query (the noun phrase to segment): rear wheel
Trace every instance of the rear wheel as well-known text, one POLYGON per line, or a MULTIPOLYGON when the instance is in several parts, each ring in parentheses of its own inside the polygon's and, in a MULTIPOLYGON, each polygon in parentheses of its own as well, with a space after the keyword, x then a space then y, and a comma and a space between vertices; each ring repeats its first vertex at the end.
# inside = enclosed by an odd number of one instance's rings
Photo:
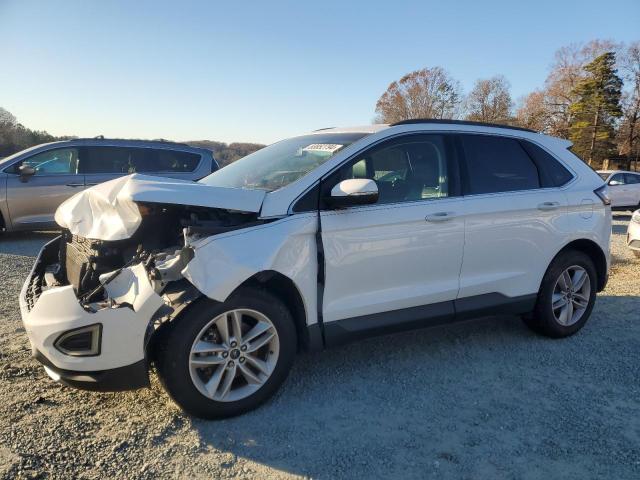
POLYGON ((183 410, 195 416, 211 419, 233 416, 255 408, 268 399, 284 381, 292 365, 296 350, 296 336, 294 323, 288 310, 279 299, 262 290, 245 287, 222 304, 204 298, 187 311, 185 317, 178 320, 162 338, 157 357, 157 365, 160 378, 169 394, 183 410))
POLYGON ((543 279, 533 315, 524 318, 525 323, 535 331, 544 335, 555 338, 561 338, 574 334, 582 328, 588 319, 594 306, 596 296, 597 276, 592 260, 582 252, 574 251, 568 251, 560 254, 556 257, 548 269, 543 279))

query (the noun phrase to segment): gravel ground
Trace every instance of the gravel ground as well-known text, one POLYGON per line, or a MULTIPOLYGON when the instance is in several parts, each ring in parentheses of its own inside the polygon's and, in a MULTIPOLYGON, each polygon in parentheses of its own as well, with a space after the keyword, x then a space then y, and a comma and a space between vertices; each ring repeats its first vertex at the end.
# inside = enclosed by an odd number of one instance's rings
POLYGON ((609 285, 599 297, 591 320, 579 334, 566 340, 550 340, 533 335, 517 318, 502 317, 374 339, 321 353, 300 356, 287 382, 273 400, 258 410, 234 419, 212 422, 191 419, 177 410, 154 378, 150 389, 118 394, 100 394, 77 391, 51 382, 30 355, 29 345, 21 323, 16 296, 33 260, 32 256, 49 235, 41 234, 0 239, 0 474, 6 478, 296 478, 558 478, 640 478, 640 263, 623 244, 629 215, 618 215, 615 222, 612 251, 614 264, 609 285))

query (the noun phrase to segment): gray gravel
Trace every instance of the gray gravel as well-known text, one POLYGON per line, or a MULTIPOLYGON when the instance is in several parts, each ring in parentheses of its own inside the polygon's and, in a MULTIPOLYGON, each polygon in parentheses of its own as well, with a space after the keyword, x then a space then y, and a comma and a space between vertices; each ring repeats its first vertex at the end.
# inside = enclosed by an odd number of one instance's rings
POLYGON ((533 335, 517 318, 501 317, 375 339, 318 354, 300 356, 284 388, 264 407, 238 418, 214 422, 191 419, 177 410, 154 378, 152 388, 123 394, 98 394, 77 391, 51 382, 30 355, 28 342, 20 321, 16 295, 34 259, 20 254, 33 255, 47 235, 0 239, 0 467, 0 476, 7 478, 291 478, 295 477, 348 478, 640 478, 640 262, 623 245, 628 215, 616 217, 612 250, 615 262, 608 287, 599 297, 591 320, 577 336, 563 340, 550 340, 533 335))

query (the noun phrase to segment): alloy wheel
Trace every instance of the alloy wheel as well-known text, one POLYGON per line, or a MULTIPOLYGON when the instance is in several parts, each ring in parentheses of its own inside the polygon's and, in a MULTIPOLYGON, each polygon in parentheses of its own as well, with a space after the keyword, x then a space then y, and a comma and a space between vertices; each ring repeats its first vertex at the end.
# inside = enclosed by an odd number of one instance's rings
POLYGON ((560 325, 567 326, 573 325, 581 319, 589 304, 591 293, 591 285, 590 278, 587 271, 582 267, 574 265, 564 270, 557 280, 553 291, 552 300, 552 308, 555 319, 560 325))
POLYGON ((269 318, 258 311, 247 309, 233 309, 213 318, 197 335, 191 349, 189 357, 189 369, 192 381, 198 390, 206 397, 216 401, 225 402, 237 401, 247 397, 256 392, 270 377, 277 363, 279 354, 279 340, 277 330, 269 318))

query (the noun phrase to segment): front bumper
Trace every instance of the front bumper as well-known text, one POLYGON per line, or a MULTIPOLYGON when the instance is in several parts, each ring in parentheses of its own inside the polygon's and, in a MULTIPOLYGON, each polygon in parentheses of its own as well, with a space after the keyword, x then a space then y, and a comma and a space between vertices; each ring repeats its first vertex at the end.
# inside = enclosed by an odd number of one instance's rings
POLYGON ((111 302, 108 306, 95 304, 81 305, 71 285, 60 286, 43 289, 43 278, 47 266, 56 262, 60 239, 57 238, 43 247, 21 291, 20 304, 22 318, 35 358, 45 365, 49 374, 73 386, 94 390, 119 390, 142 387, 148 384, 147 365, 145 351, 145 341, 155 313, 164 305, 164 301, 154 290, 142 264, 126 268, 105 288, 111 302), (65 332, 96 324, 102 325, 99 354, 89 356, 74 356, 66 354, 56 348, 54 342, 65 332))

